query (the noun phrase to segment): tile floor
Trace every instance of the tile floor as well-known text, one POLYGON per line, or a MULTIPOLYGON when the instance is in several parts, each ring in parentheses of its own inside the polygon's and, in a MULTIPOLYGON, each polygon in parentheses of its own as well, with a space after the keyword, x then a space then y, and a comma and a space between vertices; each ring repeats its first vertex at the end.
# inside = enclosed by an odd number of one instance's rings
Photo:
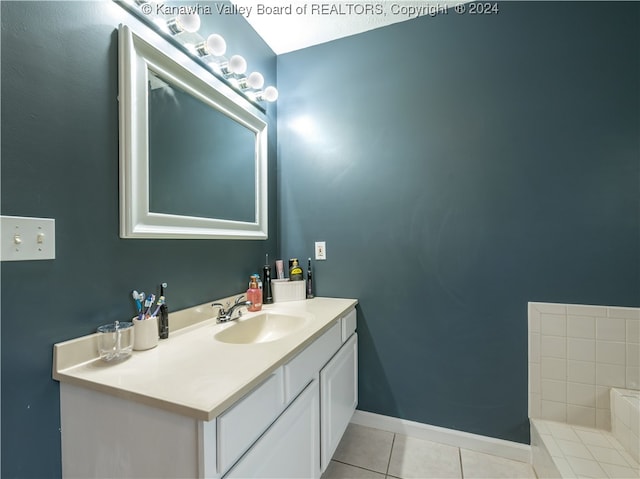
POLYGON ((510 460, 490 455, 371 428, 350 424, 329 466, 321 479, 345 479, 349 478, 376 479, 494 479, 498 478, 515 479, 535 479, 536 476, 530 464, 510 460))

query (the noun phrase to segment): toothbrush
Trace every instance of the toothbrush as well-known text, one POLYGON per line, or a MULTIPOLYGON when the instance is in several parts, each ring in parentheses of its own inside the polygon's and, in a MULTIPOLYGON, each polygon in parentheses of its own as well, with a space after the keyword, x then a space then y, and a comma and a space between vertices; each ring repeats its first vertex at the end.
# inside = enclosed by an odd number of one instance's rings
POLYGON ((148 317, 150 311, 155 299, 155 295, 153 294, 151 294, 147 299, 145 302, 145 309, 146 307, 145 317, 148 317))
POLYGON ((153 313, 152 312, 151 317, 157 316, 157 314, 159 311, 161 307, 165 302, 165 297, 161 295, 157 302, 157 307, 153 313))
POLYGON ((142 303, 140 298, 140 294, 135 290, 133 290, 132 295, 132 297, 136 303, 136 305, 138 313, 140 313, 142 309, 142 303))

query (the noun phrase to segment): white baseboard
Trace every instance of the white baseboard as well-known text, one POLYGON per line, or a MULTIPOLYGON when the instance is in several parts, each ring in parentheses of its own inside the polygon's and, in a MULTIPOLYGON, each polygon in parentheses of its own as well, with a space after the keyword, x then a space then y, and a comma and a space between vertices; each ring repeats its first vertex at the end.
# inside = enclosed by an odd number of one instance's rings
POLYGON ((531 449, 530 445, 480 435, 416 422, 368 412, 356 410, 350 423, 383 430, 408 436, 489 454, 522 462, 531 463, 531 449))

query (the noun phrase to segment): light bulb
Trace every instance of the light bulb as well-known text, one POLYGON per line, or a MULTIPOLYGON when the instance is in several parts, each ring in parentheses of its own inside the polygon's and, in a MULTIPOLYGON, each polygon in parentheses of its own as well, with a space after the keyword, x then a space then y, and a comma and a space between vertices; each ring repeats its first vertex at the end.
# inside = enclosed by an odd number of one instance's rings
POLYGON ((191 33, 195 33, 200 27, 200 18, 198 14, 179 14, 176 18, 172 19, 167 22, 167 26, 172 34, 176 34, 180 33, 184 31, 191 33))
POLYGON ((253 73, 249 74, 246 82, 249 87, 257 90, 261 89, 264 84, 264 77, 258 72, 251 72, 253 73))
POLYGON ((230 58, 229 63, 229 69, 232 73, 239 74, 245 74, 247 67, 247 62, 241 55, 235 55, 230 58))
POLYGON ((198 31, 200 27, 200 22, 201 24, 200 17, 196 14, 181 14, 177 17, 176 21, 184 31, 194 33, 198 31))
POLYGON ((224 39, 221 35, 217 34, 211 34, 207 39, 206 43, 208 51, 213 55, 218 56, 222 56, 226 51, 226 47, 227 47, 226 43, 224 39))
POLYGON ((272 86, 268 86, 264 91, 263 96, 264 99, 270 102, 273 102, 277 100, 278 96, 278 92, 276 88, 272 86))
POLYGON ((212 34, 204 41, 194 46, 194 50, 199 56, 204 57, 209 55, 220 56, 224 55, 226 48, 226 43, 224 39, 221 35, 217 34, 212 34))

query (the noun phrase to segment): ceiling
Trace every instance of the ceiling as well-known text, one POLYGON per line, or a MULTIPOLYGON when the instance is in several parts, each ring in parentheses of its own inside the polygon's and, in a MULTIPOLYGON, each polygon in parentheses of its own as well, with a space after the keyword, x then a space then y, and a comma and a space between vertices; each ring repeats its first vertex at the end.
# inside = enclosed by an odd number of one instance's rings
POLYGON ((342 0, 336 0, 314 3, 297 0, 291 1, 268 0, 263 3, 252 0, 230 0, 238 9, 238 13, 242 14, 276 54, 282 54, 403 21, 409 20, 418 16, 444 14, 448 4, 451 8, 455 2, 443 1, 439 2, 395 0, 377 0, 369 2, 342 0))

